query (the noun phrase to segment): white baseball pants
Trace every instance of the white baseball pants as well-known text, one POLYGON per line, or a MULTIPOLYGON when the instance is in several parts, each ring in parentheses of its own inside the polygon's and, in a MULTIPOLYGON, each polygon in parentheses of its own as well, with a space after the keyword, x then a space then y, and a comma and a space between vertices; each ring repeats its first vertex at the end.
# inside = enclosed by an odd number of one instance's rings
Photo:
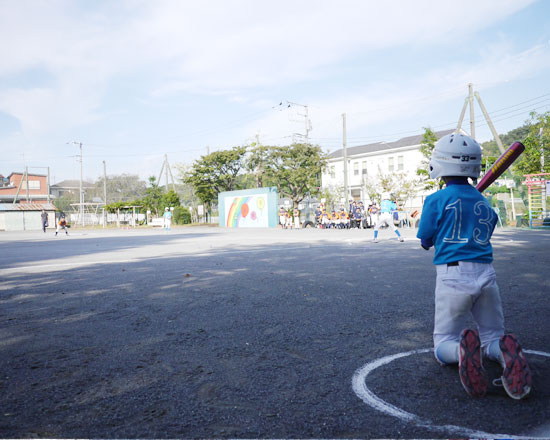
POLYGON ((491 342, 500 338, 504 333, 504 321, 501 300, 494 270, 492 264, 469 262, 459 262, 459 266, 436 265, 437 273, 435 295, 435 317, 433 337, 435 349, 444 342, 450 341, 458 343, 461 331, 468 326, 468 320, 471 316, 478 327, 481 343, 484 348, 491 342))
POLYGON ((381 226, 385 223, 388 227, 392 227, 395 232, 397 228, 394 224, 393 219, 393 215, 392 213, 384 212, 379 215, 379 218, 375 225, 374 230, 378 231, 380 227, 381 226))

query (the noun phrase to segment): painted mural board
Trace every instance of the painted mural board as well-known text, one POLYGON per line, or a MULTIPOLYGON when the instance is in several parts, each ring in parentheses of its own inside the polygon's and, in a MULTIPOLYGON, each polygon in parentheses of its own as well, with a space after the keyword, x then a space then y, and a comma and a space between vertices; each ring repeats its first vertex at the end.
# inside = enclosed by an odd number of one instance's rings
POLYGON ((220 213, 219 220, 219 225, 223 227, 236 228, 256 228, 277 227, 277 203, 278 199, 276 188, 272 187, 249 190, 226 192, 220 193, 218 197, 218 204, 220 213))

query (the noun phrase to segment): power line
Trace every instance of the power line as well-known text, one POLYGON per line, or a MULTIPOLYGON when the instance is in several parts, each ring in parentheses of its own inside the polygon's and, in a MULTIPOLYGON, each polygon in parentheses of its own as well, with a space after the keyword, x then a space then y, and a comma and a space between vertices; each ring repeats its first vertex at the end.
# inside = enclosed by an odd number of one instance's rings
MULTIPOLYGON (((493 121, 498 122, 517 117, 525 114, 526 110, 530 112, 542 109, 550 105, 550 92, 528 100, 492 111, 489 115, 494 116, 493 121), (496 114, 518 106, 523 106, 511 111, 503 113, 500 115, 496 114), (531 105, 544 104, 536 107, 531 105), (505 115, 511 115, 506 117, 500 117, 505 115), (532 103, 529 105, 523 105, 527 103, 532 103)), ((361 141, 367 141, 372 140, 393 138, 402 135, 411 135, 419 133, 418 129, 413 129, 398 132, 369 136, 348 137, 348 140, 357 143, 361 141)), ((451 129, 456 127, 456 121, 434 125, 430 125, 430 128, 437 130, 451 129)), ((313 136, 312 140, 329 142, 333 141, 338 142, 341 138, 334 137, 318 138, 313 136)), ((485 120, 481 115, 475 121, 481 126, 488 126, 485 120)))

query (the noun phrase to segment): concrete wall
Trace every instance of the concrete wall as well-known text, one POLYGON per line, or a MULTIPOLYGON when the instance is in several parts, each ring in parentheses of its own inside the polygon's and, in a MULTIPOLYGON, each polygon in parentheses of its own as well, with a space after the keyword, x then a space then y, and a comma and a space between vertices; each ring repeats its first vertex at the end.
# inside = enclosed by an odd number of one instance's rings
POLYGON ((3 226, 2 230, 11 231, 34 230, 41 230, 41 220, 40 216, 41 212, 29 211, 9 211, 0 213, 0 227, 3 226))
MULTIPOLYGON (((0 213, 0 230, 11 231, 36 230, 42 230, 41 215, 41 211, 5 211, 0 213)), ((55 228, 55 212, 48 212, 49 229, 55 228)))

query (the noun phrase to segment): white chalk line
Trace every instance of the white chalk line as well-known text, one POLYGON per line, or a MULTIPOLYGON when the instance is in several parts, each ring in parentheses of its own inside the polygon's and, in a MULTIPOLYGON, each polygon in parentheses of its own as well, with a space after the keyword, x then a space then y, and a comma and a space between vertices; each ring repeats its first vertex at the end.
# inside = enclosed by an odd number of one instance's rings
MULTIPOLYGON (((353 390, 358 397, 367 404, 376 410, 409 423, 413 423, 420 427, 439 432, 457 434, 473 438, 511 438, 518 439, 537 438, 532 436, 516 436, 508 434, 493 434, 454 425, 437 425, 428 420, 403 410, 383 400, 374 394, 366 385, 366 377, 374 370, 395 360, 408 356, 425 353, 433 352, 433 349, 419 349, 387 356, 376 360, 365 365, 355 372, 352 379, 352 386, 353 390)), ((543 356, 550 357, 550 353, 532 350, 523 350, 526 353, 543 356)))

